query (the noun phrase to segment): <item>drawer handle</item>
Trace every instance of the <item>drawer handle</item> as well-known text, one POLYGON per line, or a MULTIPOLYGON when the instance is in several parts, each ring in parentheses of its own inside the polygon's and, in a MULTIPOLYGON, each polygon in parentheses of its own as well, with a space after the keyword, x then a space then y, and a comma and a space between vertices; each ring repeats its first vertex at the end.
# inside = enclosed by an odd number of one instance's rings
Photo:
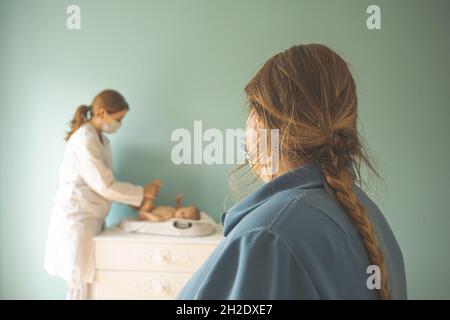
POLYGON ((177 292, 181 289, 185 282, 179 281, 157 280, 143 280, 145 281, 135 283, 134 285, 137 290, 142 294, 149 295, 153 294, 157 296, 164 297, 170 296, 177 292))
POLYGON ((170 264, 171 260, 172 262, 172 258, 170 254, 171 253, 166 252, 158 252, 155 257, 156 262, 160 264, 170 264))
POLYGON ((170 283, 165 282, 157 281, 154 287, 155 292, 160 295, 164 295, 169 294, 173 291, 172 290, 170 283))
POLYGON ((190 263, 194 260, 192 256, 185 252, 171 252, 167 250, 153 250, 151 251, 141 252, 136 252, 133 254, 133 258, 136 262, 141 263, 150 264, 165 265, 176 264, 181 265, 190 263))

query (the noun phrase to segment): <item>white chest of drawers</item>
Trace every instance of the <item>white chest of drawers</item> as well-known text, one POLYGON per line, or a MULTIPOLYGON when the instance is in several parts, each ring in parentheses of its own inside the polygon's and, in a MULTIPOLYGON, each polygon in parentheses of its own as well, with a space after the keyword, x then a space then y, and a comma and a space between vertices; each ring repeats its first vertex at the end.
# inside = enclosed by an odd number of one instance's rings
POLYGON ((223 237, 222 227, 218 225, 216 233, 212 235, 203 237, 178 237, 160 236, 126 233, 118 229, 110 229, 106 230, 94 238, 95 249, 96 275, 91 298, 96 299, 173 299, 192 275, 203 263, 216 247, 223 237))

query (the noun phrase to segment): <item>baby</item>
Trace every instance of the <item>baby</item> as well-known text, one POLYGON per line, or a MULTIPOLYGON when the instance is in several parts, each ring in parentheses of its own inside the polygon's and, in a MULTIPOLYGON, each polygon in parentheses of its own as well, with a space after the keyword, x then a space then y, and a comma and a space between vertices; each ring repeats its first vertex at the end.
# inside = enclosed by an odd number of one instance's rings
MULTIPOLYGON (((139 209, 138 207, 138 216, 139 220, 145 220, 155 222, 159 222, 168 220, 172 218, 178 218, 196 220, 200 220, 200 212, 197 207, 193 206, 182 207, 182 202, 183 196, 180 194, 176 196, 176 207, 166 206, 160 206, 154 207, 154 198, 145 198, 143 203, 139 209)), ((157 182, 154 184, 155 188, 155 198, 158 193, 160 186, 160 182, 157 182)))

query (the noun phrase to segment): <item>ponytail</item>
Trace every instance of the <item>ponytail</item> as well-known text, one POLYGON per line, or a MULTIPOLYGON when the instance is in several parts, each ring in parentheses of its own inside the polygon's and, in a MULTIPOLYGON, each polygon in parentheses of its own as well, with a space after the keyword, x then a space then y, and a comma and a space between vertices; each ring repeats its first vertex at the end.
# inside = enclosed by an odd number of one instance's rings
MULTIPOLYGON (((345 210, 351 219, 357 230, 362 240, 363 245, 368 255, 370 263, 380 268, 381 281, 381 287, 379 290, 379 295, 382 300, 390 300, 391 298, 389 287, 388 271, 381 248, 372 223, 368 216, 365 208, 359 201, 353 188, 353 184, 356 178, 348 169, 354 164, 351 158, 339 154, 339 150, 341 151, 352 144, 342 143, 342 139, 339 138, 338 130, 337 129, 330 145, 325 147, 320 151, 319 164, 326 183, 325 187, 345 210)), ((362 153, 360 156, 364 159, 366 158, 362 153)), ((350 141, 355 139, 345 139, 350 141)), ((346 150, 348 153, 352 150, 346 150)))
POLYGON ((66 143, 67 142, 74 132, 82 125, 86 122, 88 121, 88 115, 91 109, 91 107, 84 105, 80 105, 77 109, 70 124, 70 130, 67 134, 65 138, 66 143))

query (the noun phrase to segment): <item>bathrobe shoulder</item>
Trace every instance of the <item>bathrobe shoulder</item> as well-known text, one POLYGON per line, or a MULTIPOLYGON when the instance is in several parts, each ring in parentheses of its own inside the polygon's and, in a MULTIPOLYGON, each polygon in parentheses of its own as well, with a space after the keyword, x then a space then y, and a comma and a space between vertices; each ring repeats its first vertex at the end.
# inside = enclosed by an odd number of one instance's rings
MULTIPOLYGON (((179 294, 178 299, 378 299, 378 291, 369 289, 368 284, 370 262, 359 235, 346 213, 332 197, 325 191, 320 171, 315 165, 310 164, 276 179, 260 188, 254 193, 224 214, 221 219, 224 226, 224 239, 202 267, 198 270, 179 294)), ((380 210, 360 189, 355 186, 355 191, 361 203, 365 206, 377 232, 389 271, 392 297, 399 299, 406 298, 406 286, 402 254, 395 238, 380 210)))

